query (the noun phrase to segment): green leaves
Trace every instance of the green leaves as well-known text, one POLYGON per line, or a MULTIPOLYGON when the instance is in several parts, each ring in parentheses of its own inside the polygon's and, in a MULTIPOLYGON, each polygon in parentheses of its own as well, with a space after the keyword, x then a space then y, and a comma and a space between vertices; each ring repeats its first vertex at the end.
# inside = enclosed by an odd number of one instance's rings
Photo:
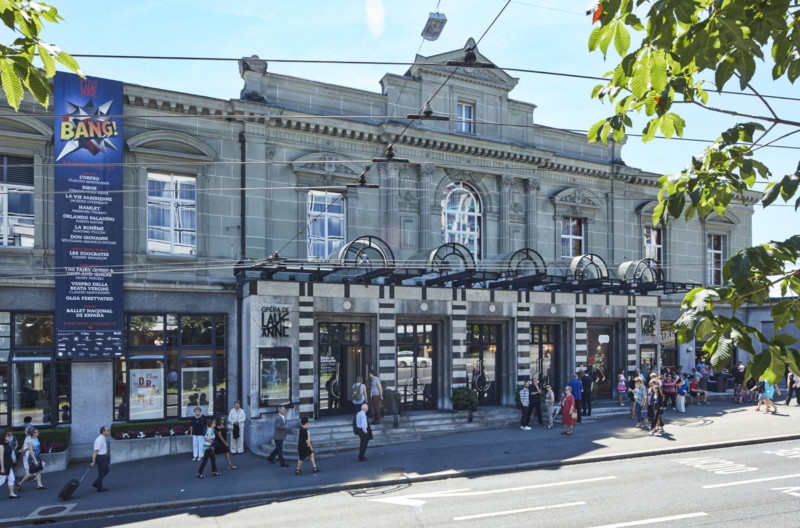
POLYGON ((51 87, 48 81, 56 72, 56 61, 82 76, 83 74, 74 58, 56 47, 46 43, 39 38, 45 22, 55 23, 62 20, 55 7, 41 3, 18 0, 0 0, 0 21, 17 36, 11 45, 0 45, 0 82, 10 105, 18 111, 26 90, 43 106, 48 106, 51 87), (42 62, 43 71, 39 70, 34 62, 37 54, 42 62))

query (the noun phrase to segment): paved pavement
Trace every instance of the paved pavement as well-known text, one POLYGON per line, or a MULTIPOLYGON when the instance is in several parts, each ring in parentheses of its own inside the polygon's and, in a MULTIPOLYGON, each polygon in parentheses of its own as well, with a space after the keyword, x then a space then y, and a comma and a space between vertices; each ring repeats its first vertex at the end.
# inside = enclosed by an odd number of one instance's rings
MULTIPOLYGON (((357 463, 355 450, 319 461, 321 473, 311 475, 309 463, 303 465, 304 475, 294 476, 294 466, 282 468, 249 454, 233 456, 238 471, 221 469, 222 477, 195 478, 197 464, 184 455, 114 465, 105 482, 111 491, 99 494, 89 485, 93 478, 91 472, 70 501, 64 503, 57 499, 58 490, 71 478, 79 478, 87 466, 82 463, 71 466, 67 471, 47 474, 43 478, 49 490, 39 491, 27 486, 21 499, 12 501, 0 494, 0 526, 14 526, 127 513, 186 508, 199 504, 227 504, 237 500, 290 498, 306 495, 446 478, 450 476, 473 476, 543 467, 555 469, 567 465, 675 452, 682 452, 783 440, 800 440, 800 407, 779 405, 778 415, 755 413, 753 405, 739 406, 727 401, 717 401, 707 406, 693 405, 682 415, 670 410, 665 414, 667 435, 651 437, 645 432, 632 427, 633 422, 626 416, 576 426, 575 436, 561 436, 558 423, 552 430, 536 427, 531 431, 522 431, 517 428, 492 429, 439 437, 367 450, 367 462, 357 463)), ((353 444, 356 449, 358 439, 354 436, 353 444)))

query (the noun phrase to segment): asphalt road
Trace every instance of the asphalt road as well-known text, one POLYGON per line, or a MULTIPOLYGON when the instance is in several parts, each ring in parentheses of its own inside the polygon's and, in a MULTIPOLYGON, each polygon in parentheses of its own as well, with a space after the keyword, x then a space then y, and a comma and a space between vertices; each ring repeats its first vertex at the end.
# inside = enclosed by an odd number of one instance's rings
POLYGON ((86 528, 116 526, 152 528, 183 526, 195 528, 233 526, 238 528, 271 526, 290 527, 320 526, 333 527, 373 526, 406 528, 416 526, 500 527, 513 526, 602 528, 638 526, 797 528, 800 524, 800 442, 792 441, 561 467, 556 469, 513 472, 476 478, 452 478, 444 480, 328 494, 277 502, 247 503, 225 507, 206 508, 201 505, 188 511, 112 517, 99 520, 53 524, 49 526, 86 528))

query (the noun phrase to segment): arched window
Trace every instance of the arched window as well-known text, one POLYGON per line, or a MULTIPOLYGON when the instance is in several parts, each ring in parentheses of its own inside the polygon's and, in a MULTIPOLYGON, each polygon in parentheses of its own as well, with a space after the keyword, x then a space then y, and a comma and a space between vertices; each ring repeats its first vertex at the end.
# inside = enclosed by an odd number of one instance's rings
POLYGON ((445 189, 442 202, 442 224, 445 243, 454 242, 461 244, 467 247, 473 255, 475 259, 479 259, 481 254, 480 245, 482 217, 481 204, 478 194, 474 189, 463 183, 457 182, 448 185, 445 189))

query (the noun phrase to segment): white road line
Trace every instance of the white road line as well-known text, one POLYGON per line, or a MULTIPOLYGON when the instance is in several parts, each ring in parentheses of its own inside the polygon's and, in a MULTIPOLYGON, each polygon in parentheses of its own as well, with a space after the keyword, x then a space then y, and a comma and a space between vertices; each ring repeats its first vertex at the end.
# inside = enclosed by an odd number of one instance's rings
POLYGON ((782 476, 772 477, 742 481, 738 481, 727 483, 708 485, 702 486, 703 489, 708 489, 724 487, 742 485, 753 483, 787 479, 800 477, 800 474, 793 474, 791 475, 786 475, 782 476))
POLYGON ((707 516, 708 514, 704 512, 697 512, 695 513, 687 514, 641 520, 625 522, 593 527, 594 528, 619 528, 644 525, 649 524, 653 524, 677 520, 687 519, 696 517, 707 516))
POLYGON ((528 508, 515 510, 503 511, 472 515, 468 516, 454 517, 453 520, 458 521, 469 520, 483 518, 500 516, 531 512, 582 505, 587 503, 582 501, 580 502, 575 502, 528 508))

